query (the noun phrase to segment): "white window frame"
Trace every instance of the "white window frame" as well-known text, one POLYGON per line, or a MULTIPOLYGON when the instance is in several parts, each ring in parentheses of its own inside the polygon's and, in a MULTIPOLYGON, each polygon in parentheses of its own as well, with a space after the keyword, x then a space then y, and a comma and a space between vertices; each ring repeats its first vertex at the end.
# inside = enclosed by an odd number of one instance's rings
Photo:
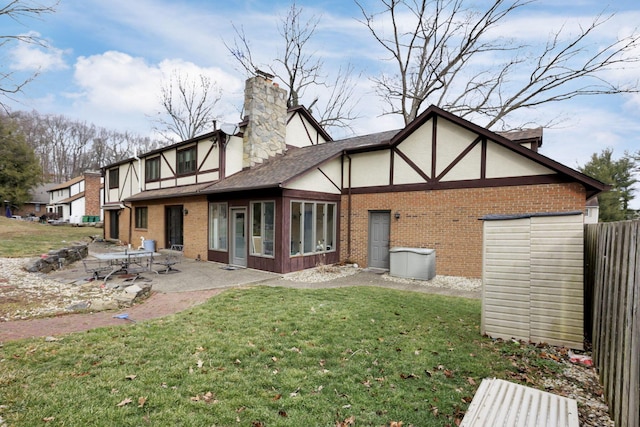
POLYGON ((337 212, 337 203, 333 202, 308 201, 300 200, 292 200, 290 203, 290 222, 289 233, 291 245, 290 252, 290 257, 310 255, 321 253, 328 253, 336 251, 337 226, 336 222, 337 212), (329 206, 332 206, 332 225, 333 245, 327 246, 329 206), (318 236, 318 230, 319 228, 317 223, 318 205, 322 205, 324 214, 322 221, 322 236, 318 236), (305 206, 312 205, 310 221, 311 221, 311 228, 305 222, 305 206), (294 221, 299 225, 299 241, 294 242, 293 229, 294 221), (294 218, 293 206, 295 202, 301 204, 300 215, 298 218, 294 218), (305 250, 305 241, 309 237, 305 235, 310 231, 312 233, 310 246, 312 250, 305 250), (294 252, 294 247, 298 249, 294 252))
POLYGON ((222 252, 227 252, 229 243, 229 227, 228 220, 229 214, 228 203, 224 202, 209 202, 209 213, 208 217, 209 227, 208 244, 209 250, 214 250, 222 252), (213 218, 214 205, 218 207, 217 213, 224 212, 224 218, 217 217, 213 218), (220 232, 223 230, 225 234, 224 240, 221 240, 220 232), (224 224, 224 229, 220 228, 222 224, 224 224), (219 209, 223 207, 223 210, 219 209), (218 222, 214 221, 218 219, 218 222), (223 244, 219 243, 223 242, 223 244))
POLYGON ((276 222, 276 204, 274 200, 267 200, 265 201, 250 201, 250 216, 251 220, 250 229, 250 255, 268 258, 275 258, 276 222), (273 219, 272 223, 273 237, 271 254, 266 254, 264 253, 266 229, 267 224, 265 218, 265 204, 273 204, 273 219), (261 214, 259 235, 254 235, 254 206, 260 204, 260 212, 261 214))

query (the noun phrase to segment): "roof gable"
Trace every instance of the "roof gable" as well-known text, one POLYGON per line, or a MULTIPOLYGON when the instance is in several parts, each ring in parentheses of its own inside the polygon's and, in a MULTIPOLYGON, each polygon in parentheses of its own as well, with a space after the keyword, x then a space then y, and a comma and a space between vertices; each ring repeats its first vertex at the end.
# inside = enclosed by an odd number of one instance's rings
POLYGON ((390 142, 391 146, 398 146, 400 143, 408 138, 430 120, 444 119, 456 125, 477 135, 479 138, 488 140, 507 150, 517 154, 546 168, 580 183, 586 187, 587 199, 609 188, 606 185, 558 162, 525 147, 502 135, 491 131, 453 114, 432 105, 421 114, 412 122, 394 136, 390 142))

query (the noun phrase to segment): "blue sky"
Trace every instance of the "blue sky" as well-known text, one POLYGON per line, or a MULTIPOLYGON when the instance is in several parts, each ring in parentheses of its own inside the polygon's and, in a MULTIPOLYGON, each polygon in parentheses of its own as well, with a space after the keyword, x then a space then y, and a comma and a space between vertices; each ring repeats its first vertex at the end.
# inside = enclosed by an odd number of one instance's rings
MULTIPOLYGON (((159 96, 161 83, 174 70, 178 69, 191 75, 206 74, 218 83, 223 97, 217 108, 222 122, 239 122, 245 75, 239 69, 224 44, 232 44, 235 34, 231 26, 243 27, 259 63, 270 64, 280 51, 279 21, 291 5, 289 1, 236 0, 232 2, 217 0, 61 0, 56 13, 37 19, 24 19, 19 23, 0 18, 3 33, 17 34, 35 31, 52 46, 46 50, 31 46, 5 45, 0 52, 0 61, 18 76, 39 70, 38 78, 31 83, 9 104, 11 108, 58 114, 104 127, 146 135, 151 134, 152 124, 150 119, 159 109, 159 96)), ((531 120, 542 125, 553 120, 559 121, 555 127, 544 131, 544 141, 541 153, 574 168, 585 163, 594 152, 610 147, 618 157, 626 151, 640 151, 640 96, 621 96, 580 98, 562 103, 550 104, 514 118, 514 122, 531 120)), ((402 127, 400 117, 383 115, 383 102, 374 94, 370 76, 392 69, 392 64, 382 60, 384 54, 358 20, 361 16, 358 7, 351 0, 297 0, 307 16, 315 15, 320 18, 313 50, 323 61, 327 73, 350 62, 362 74, 357 87, 359 103, 356 109, 360 117, 352 126, 356 135, 402 127)), ((551 31, 563 26, 569 30, 590 21, 603 10, 617 13, 604 27, 594 44, 603 43, 633 30, 640 22, 640 2, 633 0, 611 1, 609 5, 599 0, 541 0, 523 9, 496 31, 533 44, 546 41, 551 31)), ((609 78, 632 80, 640 79, 640 63, 626 69, 612 72, 609 78)), ((365 7, 373 7, 375 0, 363 0, 365 7)), ((308 93, 307 103, 317 94, 308 93)), ((482 5, 487 0, 474 0, 482 5)))

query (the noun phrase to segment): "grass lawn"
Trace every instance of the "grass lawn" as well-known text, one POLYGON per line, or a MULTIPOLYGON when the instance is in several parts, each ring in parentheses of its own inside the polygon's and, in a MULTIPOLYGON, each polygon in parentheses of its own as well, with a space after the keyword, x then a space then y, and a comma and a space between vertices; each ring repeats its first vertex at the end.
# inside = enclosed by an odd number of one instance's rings
POLYGON ((0 349, 0 415, 8 425, 123 426, 337 426, 382 426, 402 421, 404 426, 456 426, 483 377, 511 377, 518 372, 505 352, 510 343, 495 343, 479 334, 481 301, 366 287, 317 290, 300 290, 260 287, 251 289, 230 290, 200 306, 167 318, 69 335, 58 341, 28 340, 6 343, 0 349))
POLYGON ((89 242, 89 236, 96 235, 102 236, 104 230, 92 227, 74 227, 66 225, 58 226, 54 226, 19 220, 11 219, 4 217, 0 217, 0 257, 27 257, 38 256, 43 253, 47 253, 50 249, 59 249, 64 247, 70 243, 80 241, 85 242, 89 242))

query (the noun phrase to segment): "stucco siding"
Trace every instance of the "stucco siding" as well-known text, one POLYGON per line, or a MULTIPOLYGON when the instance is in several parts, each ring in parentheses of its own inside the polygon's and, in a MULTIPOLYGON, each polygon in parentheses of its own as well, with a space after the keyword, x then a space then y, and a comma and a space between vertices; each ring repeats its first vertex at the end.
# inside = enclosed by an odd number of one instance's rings
POLYGON ((395 185, 416 183, 425 182, 424 178, 410 165, 398 154, 394 154, 393 182, 395 185))
POLYGON ((431 171, 432 145, 432 133, 433 121, 429 120, 418 129, 410 135, 397 146, 398 150, 404 154, 422 170, 426 175, 430 177, 431 171))
POLYGON ((477 138, 477 134, 469 131, 459 126, 454 124, 447 120, 438 120, 437 123, 436 170, 436 174, 439 175, 477 138))
POLYGON ((455 181, 477 179, 481 179, 481 163, 482 159, 481 154, 481 148, 480 144, 478 144, 468 153, 450 170, 441 178, 441 181, 455 181))
POLYGON ((390 155, 388 150, 382 150, 373 152, 354 155, 351 156, 351 187, 362 187, 388 185, 390 178, 390 155))
POLYGON ((341 194, 340 186, 341 182, 341 163, 340 159, 335 159, 322 166, 311 171, 287 184, 284 188, 299 190, 335 194, 341 194))
POLYGON ((539 164, 519 154, 501 146, 495 143, 489 142, 487 146, 487 161, 486 172, 487 178, 496 178, 539 175, 553 174, 554 172, 546 167, 539 164))

